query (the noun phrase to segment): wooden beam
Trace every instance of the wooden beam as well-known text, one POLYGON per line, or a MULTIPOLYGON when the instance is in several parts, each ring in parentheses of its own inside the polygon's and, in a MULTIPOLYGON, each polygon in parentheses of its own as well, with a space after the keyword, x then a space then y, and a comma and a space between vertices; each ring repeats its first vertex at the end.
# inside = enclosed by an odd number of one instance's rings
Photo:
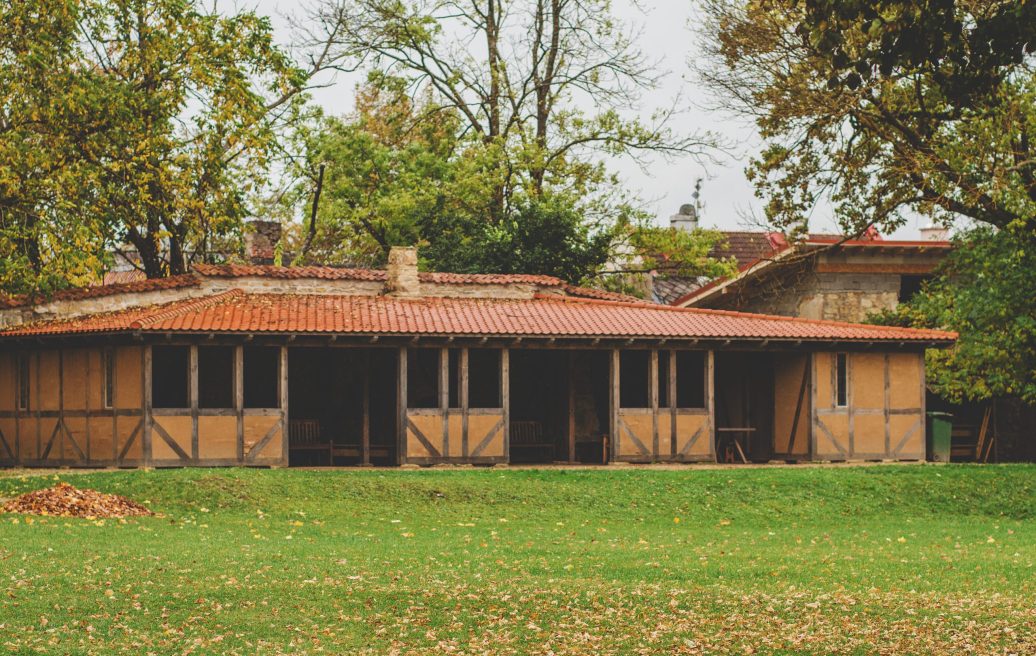
POLYGON ((709 418, 709 437, 710 451, 714 460, 717 460, 716 439, 715 386, 715 354, 713 350, 709 350, 707 354, 706 365, 706 400, 709 418))
POLYGON ((462 457, 467 458, 469 455, 469 384, 469 349, 466 347, 461 349, 459 357, 460 378, 459 399, 459 403, 461 407, 462 419, 461 450, 462 457))
POLYGON ((676 368, 677 358, 675 349, 668 352, 668 397, 666 400, 670 416, 670 450, 671 456, 675 459, 677 452, 678 441, 677 432, 678 423, 677 402, 677 388, 678 382, 676 368))
POLYGON ((244 347, 240 345, 234 347, 234 363, 233 367, 234 379, 234 406, 236 418, 236 452, 237 460, 243 463, 245 458, 244 447, 244 347))
POLYGON ((443 437, 442 446, 442 456, 449 459, 450 453, 449 414, 449 388, 450 384, 449 375, 449 348, 443 347, 438 350, 440 355, 439 362, 439 407, 442 417, 442 433, 443 437))
POLYGON ((407 347, 401 345, 397 351, 397 445, 396 456, 397 464, 403 464, 406 460, 407 402, 407 347))
POLYGON ((153 422, 152 379, 152 345, 144 345, 142 356, 142 390, 144 401, 144 409, 142 443, 142 455, 145 466, 151 466, 152 460, 152 426, 153 422))
POLYGON ((503 408, 504 461, 509 463, 510 457, 510 386, 509 363, 509 349, 504 347, 501 351, 501 393, 503 408))
POLYGON ((651 439, 652 459, 657 459, 660 447, 659 440, 659 393, 660 393, 658 381, 659 373, 659 351, 656 349, 651 349, 649 353, 648 384, 649 398, 652 414, 652 434, 651 439))
POLYGON ((363 364, 362 412, 361 443, 361 465, 366 467, 370 465, 370 393, 370 380, 372 373, 371 359, 369 351, 364 351, 363 364))
POLYGON ((280 349, 279 386, 282 428, 282 447, 281 462, 283 466, 289 466, 290 433, 289 428, 290 424, 289 419, 290 415, 289 400, 289 351, 287 346, 281 346, 280 349))
POLYGON ((573 464, 576 460, 576 418, 575 405, 576 401, 575 388, 575 353, 571 350, 567 352, 567 381, 568 385, 567 406, 567 432, 566 432, 568 451, 568 461, 573 464))
POLYGON ((610 460, 615 458, 618 452, 619 441, 618 426, 620 395, 620 353, 619 349, 612 349, 611 353, 609 378, 610 392, 609 422, 610 444, 610 460))
POLYGON ((198 407, 199 400, 198 389, 199 385, 198 374, 198 348, 195 344, 189 347, 189 375, 188 379, 189 397, 189 401, 191 412, 191 451, 190 455, 192 460, 197 461, 199 457, 199 430, 198 407))

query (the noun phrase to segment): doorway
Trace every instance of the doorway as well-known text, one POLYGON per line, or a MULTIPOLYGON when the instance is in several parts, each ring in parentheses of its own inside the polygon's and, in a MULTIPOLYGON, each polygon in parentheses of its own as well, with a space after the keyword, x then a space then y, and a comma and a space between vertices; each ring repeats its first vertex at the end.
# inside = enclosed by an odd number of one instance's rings
POLYGON ((510 461, 514 463, 546 463, 557 462, 604 463, 607 457, 609 414, 609 353, 605 351, 544 349, 540 350, 512 350, 510 354, 510 461))
POLYGON ((768 461, 772 457, 773 411, 773 359, 770 353, 726 352, 716 351, 715 356, 715 391, 716 458, 718 462, 741 463, 768 461))
POLYGON ((397 355, 394 349, 293 348, 289 352, 289 466, 388 465, 397 464, 397 355))

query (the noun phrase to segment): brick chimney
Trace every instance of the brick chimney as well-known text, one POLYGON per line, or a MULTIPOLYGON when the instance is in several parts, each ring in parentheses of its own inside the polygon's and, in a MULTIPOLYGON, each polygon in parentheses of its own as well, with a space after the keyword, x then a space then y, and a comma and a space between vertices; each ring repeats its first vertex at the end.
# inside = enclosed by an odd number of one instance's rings
POLYGON ((280 222, 272 220, 256 220, 246 222, 244 237, 245 257, 250 264, 273 264, 275 257, 275 249, 282 236, 282 227, 280 222))
POLYGON ((386 292, 393 295, 402 296, 420 296, 420 284, 418 276, 418 260, 416 247, 410 247, 392 246, 388 258, 386 292))

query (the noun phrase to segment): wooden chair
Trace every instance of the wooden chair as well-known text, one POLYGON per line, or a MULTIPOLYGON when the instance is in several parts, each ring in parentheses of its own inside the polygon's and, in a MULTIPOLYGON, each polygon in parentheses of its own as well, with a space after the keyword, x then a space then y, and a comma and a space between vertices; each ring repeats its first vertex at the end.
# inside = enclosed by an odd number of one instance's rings
POLYGON ((553 457, 554 443, 545 439, 543 433, 543 426, 541 422, 535 421, 516 421, 510 423, 510 449, 514 449, 547 451, 553 457))
POLYGON ((326 454, 328 464, 332 464, 333 447, 329 442, 322 442, 320 420, 302 419, 302 420, 289 420, 289 457, 295 453, 315 453, 322 456, 326 454))

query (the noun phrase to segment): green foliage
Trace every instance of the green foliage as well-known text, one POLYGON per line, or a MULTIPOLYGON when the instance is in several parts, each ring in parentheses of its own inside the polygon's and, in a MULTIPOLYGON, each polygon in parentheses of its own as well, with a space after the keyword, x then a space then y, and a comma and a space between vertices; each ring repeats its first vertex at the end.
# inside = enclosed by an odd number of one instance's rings
POLYGON ((917 212, 949 224, 961 217, 1002 228, 1015 223, 1030 225, 1036 220, 1036 159, 1030 145, 1036 141, 1036 80, 1029 50, 1034 30, 1032 3, 1015 0, 884 0, 878 3, 819 0, 708 0, 712 68, 701 74, 729 100, 731 108, 755 118, 767 145, 748 170, 760 196, 767 201, 767 216, 776 226, 793 234, 805 231, 804 222, 822 198, 829 199, 846 234, 860 234, 872 224, 891 232, 917 212))
POLYGON ((460 219, 447 215, 433 215, 423 227, 423 235, 427 246, 420 251, 428 269, 475 273, 483 272, 543 274, 555 276, 571 282, 579 282, 602 266, 610 254, 613 235, 608 231, 596 231, 587 224, 571 203, 561 198, 543 198, 523 201, 514 207, 512 215, 497 225, 476 218, 460 219))
POLYGON ((938 278, 907 304, 878 317, 879 322, 911 326, 948 328, 960 332, 959 343, 952 349, 930 351, 927 357, 929 382, 940 395, 953 401, 978 401, 1000 396, 1015 397, 1036 405, 1036 295, 1032 294, 1036 286, 1036 235, 1015 230, 994 231, 983 227, 957 236, 954 249, 938 278))
POLYGON ((1019 0, 776 0, 708 0, 714 70, 702 74, 731 100, 732 107, 755 118, 767 145, 748 170, 772 224, 794 236, 807 232, 806 219, 825 197, 846 234, 858 235, 874 224, 888 233, 920 214, 942 223, 993 229, 966 232, 945 275, 897 319, 959 330, 959 347, 930 356, 930 381, 943 395, 956 399, 1008 394, 1033 400, 1033 304, 1036 288, 1030 271, 1036 246, 1036 76, 1032 47, 1036 33, 1036 4, 1019 0))
POLYGON ((653 228, 614 185, 599 162, 558 159, 543 187, 507 184, 508 173, 538 152, 537 147, 488 142, 464 133, 459 112, 442 106, 431 92, 412 99, 406 80, 376 73, 358 90, 356 112, 345 118, 324 118, 300 135, 307 157, 299 172, 302 181, 288 202, 301 206, 310 200, 320 164, 327 165, 313 238, 307 251, 303 235, 293 237, 296 262, 348 263, 378 266, 384 263, 390 246, 419 244, 422 266, 430 270, 478 273, 522 273, 555 275, 573 283, 591 279, 600 271, 617 245, 629 245, 632 253, 643 253, 649 261, 636 266, 646 272, 663 260, 674 275, 709 275, 730 270, 707 257, 716 235, 692 235, 653 228), (503 184, 504 206, 497 205, 503 184))
POLYGON ((305 76, 273 42, 270 21, 253 13, 208 13, 197 0, 27 0, 0 7, 0 211, 0 249, 5 263, 0 284, 11 291, 32 291, 84 281, 96 276, 108 250, 128 242, 139 254, 141 266, 150 277, 184 272, 192 259, 206 259, 233 246, 245 214, 245 198, 263 185, 275 150, 277 124, 295 117, 305 76))
MULTIPOLYGON (((144 501, 163 516, 125 521, 0 515, 0 557, 5 575, 0 603, 5 647, 13 652, 80 653, 280 653, 304 651, 333 653, 508 654, 752 653, 867 654, 880 642, 903 654, 1031 653, 1036 640, 1032 617, 1036 495, 1034 466, 907 466, 675 469, 344 471, 217 469, 59 473, 63 481, 144 501)), ((0 499, 52 485, 59 477, 0 471, 0 499)))

